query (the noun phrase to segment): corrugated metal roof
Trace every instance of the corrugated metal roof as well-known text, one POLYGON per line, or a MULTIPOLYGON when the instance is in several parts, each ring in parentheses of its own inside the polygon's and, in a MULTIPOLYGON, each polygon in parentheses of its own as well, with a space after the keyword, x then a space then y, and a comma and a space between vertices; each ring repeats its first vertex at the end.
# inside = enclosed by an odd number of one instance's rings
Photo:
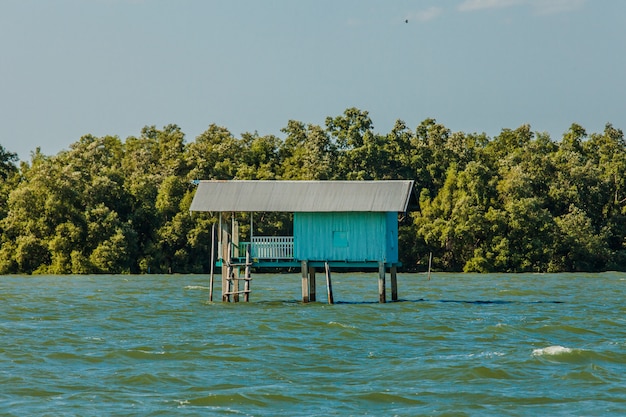
POLYGON ((234 181, 199 181, 190 211, 230 212, 352 212, 356 211, 367 212, 402 212, 406 210, 414 181, 396 180, 388 181, 234 181))

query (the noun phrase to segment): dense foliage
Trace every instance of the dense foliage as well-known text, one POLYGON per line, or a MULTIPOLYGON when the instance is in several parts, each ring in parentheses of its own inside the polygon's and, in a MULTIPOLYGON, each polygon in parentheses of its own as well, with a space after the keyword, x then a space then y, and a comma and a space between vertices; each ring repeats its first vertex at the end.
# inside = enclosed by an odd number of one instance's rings
MULTIPOLYGON (((423 269, 432 251, 434 268, 447 271, 516 272, 626 270, 626 143, 622 131, 607 123, 604 132, 588 135, 582 127, 574 123, 558 142, 545 134, 532 132, 529 126, 503 130, 497 137, 452 131, 430 118, 412 130, 399 120, 388 134, 376 134, 368 113, 352 107, 339 116, 327 118, 324 127, 290 120, 282 131, 285 138, 246 133, 237 138, 225 128, 212 125, 189 144, 178 126, 144 127, 139 137, 126 138, 85 136, 55 156, 45 156, 37 148, 28 163, 17 164, 17 156, 0 145, 0 273, 89 273, 208 272, 209 266, 210 229, 216 218, 207 213, 190 215, 189 208, 194 192, 193 179, 344 179, 354 180, 415 179, 415 197, 408 214, 401 216, 400 247, 405 269, 423 269)), ((267 213, 256 223, 268 233, 288 229, 288 217, 267 213)))

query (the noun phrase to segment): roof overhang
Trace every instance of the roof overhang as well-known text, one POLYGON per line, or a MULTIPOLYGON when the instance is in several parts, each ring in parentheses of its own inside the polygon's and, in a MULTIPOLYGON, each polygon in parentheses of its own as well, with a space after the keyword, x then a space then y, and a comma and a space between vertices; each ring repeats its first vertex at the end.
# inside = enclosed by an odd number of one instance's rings
POLYGON ((197 182, 198 186, 190 208, 191 211, 226 212, 406 212, 413 185, 413 180, 365 181, 245 181, 239 180, 225 181, 203 180, 197 182))

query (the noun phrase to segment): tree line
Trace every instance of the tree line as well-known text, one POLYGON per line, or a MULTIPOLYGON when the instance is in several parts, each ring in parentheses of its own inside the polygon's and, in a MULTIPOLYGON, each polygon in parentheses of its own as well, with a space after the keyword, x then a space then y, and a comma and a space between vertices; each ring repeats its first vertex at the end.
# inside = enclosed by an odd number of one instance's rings
MULTIPOLYGON (((626 270, 626 142, 622 131, 607 123, 603 132, 588 134, 583 127, 573 123, 558 142, 551 139, 548 134, 533 132, 529 125, 504 130, 492 139, 485 134, 453 132, 433 119, 425 119, 413 130, 399 119, 388 134, 376 133, 368 112, 351 107, 338 116, 326 118, 324 126, 290 120, 282 130, 283 137, 245 133, 237 138, 226 128, 213 124, 189 144, 178 125, 144 127, 139 136, 125 138, 87 135, 52 157, 36 149, 28 162, 18 163, 16 155, 0 145, 0 274, 189 273, 209 272, 210 232, 216 216, 209 213, 189 214, 195 179, 318 180, 365 180, 414 179, 414 195, 408 212, 400 216, 400 256, 406 270, 424 270, 430 253, 437 270, 476 272, 545 272, 626 270)), ((290 214, 266 213, 255 222, 261 233, 290 233, 290 214)))

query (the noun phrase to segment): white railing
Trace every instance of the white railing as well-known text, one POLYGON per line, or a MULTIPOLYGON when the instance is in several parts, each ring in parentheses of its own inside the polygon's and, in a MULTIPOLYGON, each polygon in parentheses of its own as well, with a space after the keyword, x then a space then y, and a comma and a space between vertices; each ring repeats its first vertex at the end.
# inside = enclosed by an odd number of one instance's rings
POLYGON ((294 241, 292 236, 253 236, 251 244, 251 254, 252 258, 261 259, 293 259, 294 247, 294 241))

